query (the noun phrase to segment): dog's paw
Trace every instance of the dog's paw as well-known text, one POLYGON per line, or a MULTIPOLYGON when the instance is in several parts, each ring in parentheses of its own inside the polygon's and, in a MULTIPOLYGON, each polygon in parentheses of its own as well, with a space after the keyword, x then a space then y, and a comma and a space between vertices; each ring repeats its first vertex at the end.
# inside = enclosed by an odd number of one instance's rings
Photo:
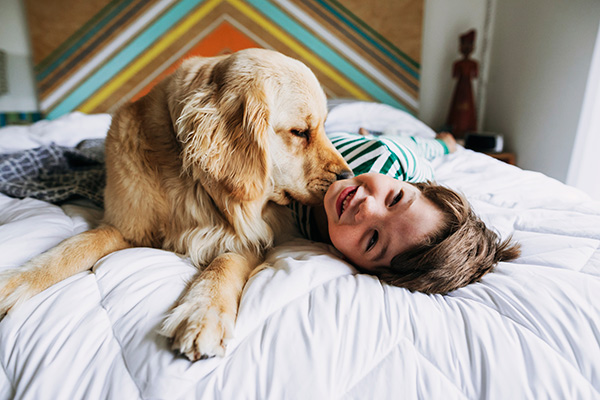
POLYGON ((25 272, 20 268, 0 271, 0 320, 4 317, 8 311, 30 298, 35 294, 32 289, 25 272))
POLYGON ((187 356, 192 361, 217 356, 224 357, 227 343, 232 337, 237 310, 224 303, 217 298, 211 298, 207 296, 200 296, 196 297, 186 296, 183 300, 167 317, 163 323, 160 333, 165 336, 172 339, 172 348, 187 356))

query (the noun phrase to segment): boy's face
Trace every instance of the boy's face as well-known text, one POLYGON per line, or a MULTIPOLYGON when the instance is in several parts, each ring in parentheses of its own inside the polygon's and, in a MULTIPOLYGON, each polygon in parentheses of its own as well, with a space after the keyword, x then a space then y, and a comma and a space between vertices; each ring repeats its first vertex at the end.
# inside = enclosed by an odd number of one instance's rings
POLYGON ((325 195, 324 202, 325 211, 327 215, 328 229, 332 244, 354 265, 367 269, 373 269, 380 266, 389 266, 393 257, 421 243, 439 227, 442 221, 442 213, 431 201, 425 198, 415 186, 382 174, 369 173, 333 183, 325 195))

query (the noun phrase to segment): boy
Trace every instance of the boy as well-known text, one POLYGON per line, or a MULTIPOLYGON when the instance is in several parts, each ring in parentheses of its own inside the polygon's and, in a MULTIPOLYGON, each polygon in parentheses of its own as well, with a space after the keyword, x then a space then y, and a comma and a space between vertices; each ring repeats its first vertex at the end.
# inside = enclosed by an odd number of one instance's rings
POLYGON ((511 243, 510 239, 503 241, 476 216, 464 196, 433 182, 433 171, 428 160, 456 151, 456 143, 452 135, 445 133, 439 135, 435 140, 411 137, 374 137, 361 128, 360 134, 339 133, 331 134, 330 139, 346 160, 355 173, 355 177, 335 182, 326 193, 323 206, 311 209, 297 204, 293 206, 300 229, 305 237, 333 244, 359 271, 372 274, 393 285, 429 293, 445 293, 479 280, 500 261, 509 261, 519 256, 519 246, 511 243))

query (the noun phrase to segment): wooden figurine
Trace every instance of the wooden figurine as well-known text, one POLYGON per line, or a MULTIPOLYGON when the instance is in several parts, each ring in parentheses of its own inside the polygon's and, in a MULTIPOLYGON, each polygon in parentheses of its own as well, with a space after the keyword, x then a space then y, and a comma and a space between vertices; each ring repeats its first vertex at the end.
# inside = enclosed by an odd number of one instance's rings
POLYGON ((463 138, 466 132, 473 132, 477 130, 477 125, 475 104, 471 80, 478 77, 478 63, 468 58, 473 51, 476 33, 475 30, 471 30, 460 36, 460 51, 464 58, 453 63, 453 77, 458 79, 456 85, 451 104, 447 122, 447 127, 454 136, 459 139, 463 138))

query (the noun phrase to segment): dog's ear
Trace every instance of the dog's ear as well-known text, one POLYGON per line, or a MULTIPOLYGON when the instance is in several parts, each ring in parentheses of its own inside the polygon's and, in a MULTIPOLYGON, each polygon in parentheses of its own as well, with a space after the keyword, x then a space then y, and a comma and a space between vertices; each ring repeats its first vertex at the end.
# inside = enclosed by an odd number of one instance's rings
POLYGON ((183 146, 183 167, 196 178, 202 178, 199 174, 208 174, 208 178, 225 188, 231 196, 240 201, 252 201, 261 197, 269 183, 267 178, 269 173, 268 146, 269 113, 262 91, 248 89, 237 93, 217 93, 211 90, 195 93, 186 100, 181 115, 177 121, 177 135, 183 146))

